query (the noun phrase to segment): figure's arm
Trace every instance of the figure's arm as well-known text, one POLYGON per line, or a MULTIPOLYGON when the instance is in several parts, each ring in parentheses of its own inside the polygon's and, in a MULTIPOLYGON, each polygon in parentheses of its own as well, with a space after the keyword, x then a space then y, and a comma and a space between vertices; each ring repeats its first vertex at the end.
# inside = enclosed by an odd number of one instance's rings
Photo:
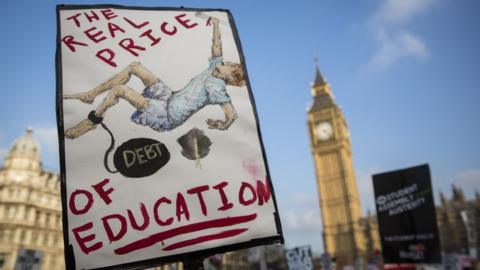
POLYGON ((212 18, 211 20, 213 23, 213 29, 212 48, 212 58, 221 57, 223 53, 222 50, 222 46, 221 35, 219 25, 219 20, 216 18, 212 18))
POLYGON ((208 118, 207 123, 210 129, 215 129, 224 130, 228 129, 231 125, 238 117, 237 113, 235 109, 232 104, 232 103, 228 102, 228 103, 221 104, 221 107, 224 112, 225 116, 225 120, 215 120, 209 119, 208 118))

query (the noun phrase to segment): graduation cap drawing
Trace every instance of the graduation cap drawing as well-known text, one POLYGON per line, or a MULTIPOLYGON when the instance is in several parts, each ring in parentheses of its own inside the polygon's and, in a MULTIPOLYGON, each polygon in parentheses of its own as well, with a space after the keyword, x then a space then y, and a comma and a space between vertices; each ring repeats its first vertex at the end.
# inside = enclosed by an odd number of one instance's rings
POLYGON ((211 140, 205 135, 203 131, 199 129, 194 127, 181 137, 176 140, 181 145, 182 149, 182 155, 186 158, 190 160, 195 160, 195 167, 201 168, 200 160, 207 156, 209 154, 210 148, 212 144, 211 140))

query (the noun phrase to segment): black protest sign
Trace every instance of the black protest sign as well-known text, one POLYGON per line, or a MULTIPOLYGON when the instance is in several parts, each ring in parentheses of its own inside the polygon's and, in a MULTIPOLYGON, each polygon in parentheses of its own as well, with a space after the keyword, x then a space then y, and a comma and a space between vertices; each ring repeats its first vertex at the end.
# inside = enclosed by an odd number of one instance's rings
POLYGON ((440 246, 430 176, 428 164, 415 167, 374 175, 373 180, 377 213, 378 220, 384 259, 385 263, 441 263, 440 246))
POLYGON ((212 9, 126 7, 108 5, 62 5, 57 7, 57 114, 60 145, 64 240, 68 269, 99 269, 148 267, 170 262, 204 258, 210 255, 248 247, 283 242, 282 232, 256 112, 240 43, 232 15, 228 10, 212 9))

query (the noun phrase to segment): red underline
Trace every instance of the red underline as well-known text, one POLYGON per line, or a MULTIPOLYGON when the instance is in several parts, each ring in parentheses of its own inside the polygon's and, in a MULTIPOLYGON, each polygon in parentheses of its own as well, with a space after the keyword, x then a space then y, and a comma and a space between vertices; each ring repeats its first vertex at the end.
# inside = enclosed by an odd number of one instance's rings
POLYGON ((239 229, 235 229, 224 231, 219 233, 202 236, 195 238, 175 243, 163 248, 163 250, 168 251, 193 245, 213 240, 216 240, 235 236, 240 234, 248 230, 248 228, 241 228, 239 229))
POLYGON ((257 216, 257 214, 252 214, 243 216, 229 217, 223 218, 200 222, 182 226, 165 231, 152 234, 142 239, 137 240, 114 250, 114 254, 122 255, 141 249, 152 246, 153 245, 164 240, 184 234, 195 232, 211 228, 225 227, 247 222, 254 220, 257 216))

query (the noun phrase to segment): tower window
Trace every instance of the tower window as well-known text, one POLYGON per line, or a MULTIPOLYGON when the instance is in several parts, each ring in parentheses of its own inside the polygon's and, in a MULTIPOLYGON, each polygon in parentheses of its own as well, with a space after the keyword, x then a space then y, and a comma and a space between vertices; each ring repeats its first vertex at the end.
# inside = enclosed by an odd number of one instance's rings
POLYGON ((24 221, 27 221, 28 220, 28 216, 30 208, 28 207, 27 206, 24 210, 24 214, 23 217, 24 221))
POLYGON ((54 238, 54 245, 57 246, 59 245, 59 238, 57 234, 54 238))
POLYGON ((61 218, 61 217, 58 213, 56 216, 56 225, 60 226, 62 221, 61 218))
POLYGON ((56 261, 56 256, 53 256, 51 259, 51 264, 52 268, 54 268, 57 262, 56 263, 57 259, 56 261))
POLYGON ((36 224, 37 222, 37 225, 40 219, 40 212, 41 211, 37 210, 35 212, 35 217, 34 218, 36 224))
POLYGON ((43 241, 45 246, 48 246, 49 238, 49 237, 48 233, 45 233, 44 236, 43 241))
POLYGON ((32 236, 32 243, 33 245, 37 245, 38 243, 38 235, 37 233, 33 233, 32 236))
POLYGON ((21 230, 20 241, 22 243, 24 243, 26 238, 26 232, 25 230, 21 230))
POLYGON ((10 219, 14 219, 15 217, 15 206, 8 206, 7 208, 8 214, 8 218, 10 219))
POLYGON ((5 265, 5 263, 7 259, 7 254, 3 253, 0 253, 0 269, 3 269, 5 265))
POLYGON ((12 231, 7 229, 8 230, 5 230, 4 240, 7 241, 7 242, 12 240, 12 231))
POLYGON ((51 214, 49 213, 47 213, 46 218, 45 224, 48 228, 50 225, 51 214))

